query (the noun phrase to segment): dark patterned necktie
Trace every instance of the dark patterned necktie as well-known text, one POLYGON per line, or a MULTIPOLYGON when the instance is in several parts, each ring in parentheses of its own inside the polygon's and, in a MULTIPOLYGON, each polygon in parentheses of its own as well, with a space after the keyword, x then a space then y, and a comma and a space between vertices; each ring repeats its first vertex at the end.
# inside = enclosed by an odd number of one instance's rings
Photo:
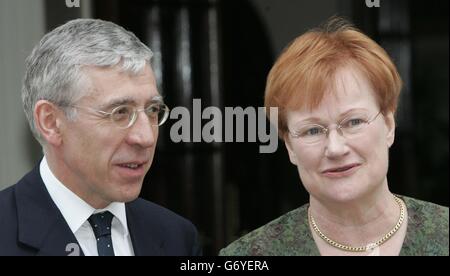
POLYGON ((108 211, 107 212, 95 214, 91 215, 88 220, 91 225, 95 235, 97 243, 97 250, 99 256, 114 256, 114 252, 111 235, 111 226, 112 220, 114 216, 108 211))

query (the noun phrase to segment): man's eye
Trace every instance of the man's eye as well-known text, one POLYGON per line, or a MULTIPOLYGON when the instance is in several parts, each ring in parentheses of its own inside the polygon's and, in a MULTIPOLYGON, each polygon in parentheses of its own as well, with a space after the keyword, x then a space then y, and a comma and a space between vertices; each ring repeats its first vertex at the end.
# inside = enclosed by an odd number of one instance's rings
POLYGON ((152 105, 147 108, 147 113, 150 114, 154 114, 159 113, 161 109, 160 106, 161 105, 152 105))
POLYGON ((120 107, 116 109, 115 112, 118 115, 126 115, 130 113, 130 108, 126 107, 120 107))
POLYGON ((115 121, 120 121, 127 120, 130 118, 130 114, 133 112, 132 109, 132 108, 126 106, 122 106, 114 109, 112 113, 112 119, 115 121))

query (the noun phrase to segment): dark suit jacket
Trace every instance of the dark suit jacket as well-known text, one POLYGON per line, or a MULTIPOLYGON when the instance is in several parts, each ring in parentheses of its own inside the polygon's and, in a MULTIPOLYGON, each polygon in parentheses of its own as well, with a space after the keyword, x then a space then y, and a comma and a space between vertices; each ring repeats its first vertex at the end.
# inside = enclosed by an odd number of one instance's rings
MULTIPOLYGON (((15 185, 5 190, 0 193, 0 255, 69 255, 72 246, 80 248, 76 239, 61 213, 51 198, 40 175, 38 165, 32 171, 25 176, 15 185)), ((195 255, 201 255, 201 250, 197 238, 198 233, 194 226, 187 220, 164 208, 142 199, 138 199, 126 204, 127 221, 135 255, 174 255, 178 256, 195 255)), ((81 249, 79 254, 83 255, 81 249)))

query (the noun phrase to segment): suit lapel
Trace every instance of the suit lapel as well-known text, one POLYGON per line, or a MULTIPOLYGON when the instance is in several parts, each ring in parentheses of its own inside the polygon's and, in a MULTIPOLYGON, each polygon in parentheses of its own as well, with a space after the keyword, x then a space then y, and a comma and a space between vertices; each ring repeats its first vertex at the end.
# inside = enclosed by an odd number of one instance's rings
POLYGON ((135 255, 138 256, 156 256, 165 255, 163 250, 164 242, 160 237, 164 237, 158 232, 157 226, 153 225, 151 216, 147 214, 142 214, 138 205, 137 201, 126 204, 127 223, 131 238, 135 255))
POLYGON ((36 166, 24 179, 21 183, 17 185, 15 195, 17 204, 18 220, 18 232, 19 242, 37 250, 37 255, 69 255, 70 253, 83 255, 81 248, 65 220, 48 193, 43 182, 39 172, 39 166, 36 166))

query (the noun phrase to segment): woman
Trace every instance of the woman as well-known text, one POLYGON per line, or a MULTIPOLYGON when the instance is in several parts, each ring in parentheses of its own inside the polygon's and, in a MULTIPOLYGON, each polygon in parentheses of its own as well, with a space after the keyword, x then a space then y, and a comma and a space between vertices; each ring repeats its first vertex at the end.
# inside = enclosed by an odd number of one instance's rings
POLYGON ((449 255, 448 226, 449 215, 448 208, 406 197, 392 194, 389 190, 387 178, 389 150, 395 139, 395 114, 402 83, 396 68, 386 52, 376 43, 362 33, 341 20, 333 19, 322 28, 313 30, 297 38, 282 54, 270 72, 267 83, 265 99, 265 107, 278 107, 278 125, 280 136, 285 142, 291 162, 296 165, 302 182, 310 196, 310 203, 288 213, 232 243, 219 253, 223 255, 449 255))

